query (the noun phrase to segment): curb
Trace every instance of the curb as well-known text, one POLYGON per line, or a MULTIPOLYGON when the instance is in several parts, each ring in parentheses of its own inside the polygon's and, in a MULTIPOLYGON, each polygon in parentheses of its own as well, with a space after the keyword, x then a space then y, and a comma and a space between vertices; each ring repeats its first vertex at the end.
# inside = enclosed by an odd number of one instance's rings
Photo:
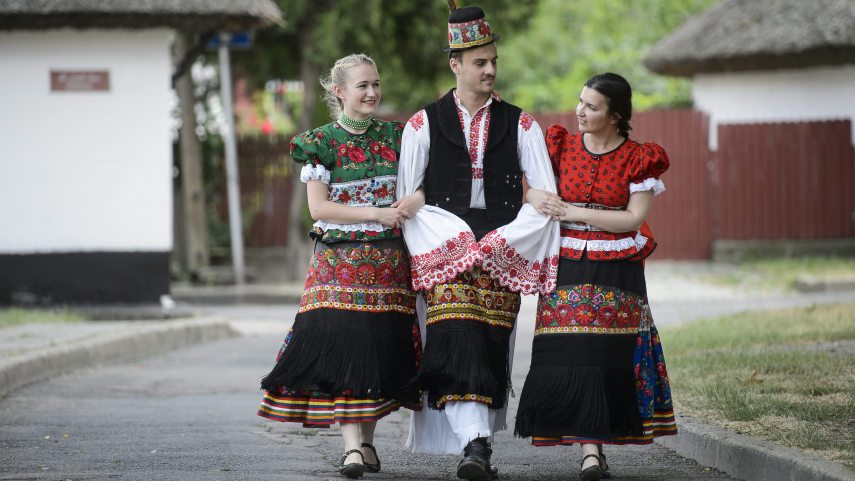
POLYGON ((276 304, 299 303, 303 293, 303 284, 266 285, 222 286, 198 286, 172 285, 171 293, 174 300, 183 303, 195 305, 230 304, 276 304))
POLYGON ((181 320, 152 323, 140 329, 130 329, 126 332, 112 334, 95 339, 82 341, 66 346, 55 346, 47 350, 41 350, 5 359, 0 359, 0 398, 18 388, 79 369, 109 363, 126 362, 194 344, 222 339, 239 335, 223 318, 198 318, 190 320, 181 320))
POLYGON ((824 278, 820 277, 804 276, 800 276, 795 279, 794 288, 800 292, 815 292, 846 291, 851 291, 855 290, 855 276, 837 277, 824 278))
POLYGON ((712 467, 740 479, 749 481, 855 481, 855 474, 839 464, 790 448, 742 434, 732 432, 688 416, 678 416, 678 435, 657 438, 656 442, 702 465, 712 467))

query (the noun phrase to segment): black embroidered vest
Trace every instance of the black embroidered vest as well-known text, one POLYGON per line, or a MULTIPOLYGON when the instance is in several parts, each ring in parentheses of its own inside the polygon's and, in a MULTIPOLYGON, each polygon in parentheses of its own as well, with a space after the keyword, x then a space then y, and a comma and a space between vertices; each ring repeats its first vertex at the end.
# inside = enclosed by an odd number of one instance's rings
MULTIPOLYGON (((468 213, 471 200, 472 165, 452 90, 436 102, 425 107, 429 125, 431 141, 428 164, 423 182, 427 204, 440 207, 459 216, 464 216, 468 213)), ((494 100, 491 105, 487 142, 483 158, 486 216, 490 221, 512 220, 517 214, 523 203, 522 174, 519 164, 517 135, 521 109, 506 102, 494 100)), ((499 222, 497 227, 507 222, 499 222)))

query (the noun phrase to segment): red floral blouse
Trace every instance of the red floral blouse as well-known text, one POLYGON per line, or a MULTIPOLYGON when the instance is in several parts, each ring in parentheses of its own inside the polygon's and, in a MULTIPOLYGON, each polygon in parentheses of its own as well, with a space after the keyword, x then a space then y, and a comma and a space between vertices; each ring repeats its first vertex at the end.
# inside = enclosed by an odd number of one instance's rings
MULTIPOLYGON (((563 126, 555 125, 546 130, 546 141, 558 185, 558 192, 562 199, 580 207, 609 210, 621 210, 626 209, 631 193, 650 190, 659 195, 665 189, 660 177, 669 168, 669 160, 663 148, 655 143, 640 143, 627 138, 617 149, 601 154, 594 154, 587 150, 580 134, 570 134, 563 126)), ((652 253, 656 245, 651 233, 644 224, 639 231, 616 233, 606 232, 584 223, 562 222, 560 257, 579 260, 587 250, 587 257, 592 260, 643 260, 652 253)))

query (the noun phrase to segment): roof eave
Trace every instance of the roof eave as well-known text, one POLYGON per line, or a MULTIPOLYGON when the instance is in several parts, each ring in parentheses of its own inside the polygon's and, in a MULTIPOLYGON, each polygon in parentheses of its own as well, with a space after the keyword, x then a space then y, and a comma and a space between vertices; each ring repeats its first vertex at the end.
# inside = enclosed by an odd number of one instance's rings
POLYGON ((134 13, 108 14, 76 13, 66 13, 53 15, 31 14, 0 15, 0 31, 21 30, 43 30, 69 28, 78 29, 143 29, 166 28, 192 32, 223 31, 239 31, 254 30, 283 22, 281 16, 268 15, 261 17, 250 14, 243 15, 214 13, 208 14, 197 13, 189 14, 156 14, 134 13))
POLYGON ((654 73, 665 75, 681 77, 690 77, 697 74, 733 72, 760 71, 855 64, 855 46, 849 47, 826 47, 807 50, 802 52, 783 55, 779 54, 759 54, 747 56, 712 58, 702 60, 689 58, 664 60, 651 55, 644 59, 643 63, 647 69, 654 73))

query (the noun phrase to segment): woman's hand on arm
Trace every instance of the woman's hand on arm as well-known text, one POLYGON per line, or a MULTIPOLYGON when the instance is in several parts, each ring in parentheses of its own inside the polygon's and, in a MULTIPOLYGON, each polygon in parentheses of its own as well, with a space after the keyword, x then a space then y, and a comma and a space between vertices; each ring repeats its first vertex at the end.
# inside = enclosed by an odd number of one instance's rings
POLYGON ((631 194, 626 210, 615 211, 584 208, 568 204, 564 206, 562 213, 559 217, 561 221, 585 223, 608 232, 628 232, 636 230, 642 225, 648 214, 652 204, 652 200, 654 195, 652 191, 644 191, 631 194))
POLYGON ((391 207, 400 209, 401 212, 404 218, 408 219, 414 216, 425 204, 425 195, 423 189, 419 188, 414 193, 400 199, 393 203, 391 207))
POLYGON ((526 192, 526 201, 532 205, 539 213, 556 218, 558 218, 564 211, 565 204, 558 195, 544 190, 533 188, 529 188, 526 192))

